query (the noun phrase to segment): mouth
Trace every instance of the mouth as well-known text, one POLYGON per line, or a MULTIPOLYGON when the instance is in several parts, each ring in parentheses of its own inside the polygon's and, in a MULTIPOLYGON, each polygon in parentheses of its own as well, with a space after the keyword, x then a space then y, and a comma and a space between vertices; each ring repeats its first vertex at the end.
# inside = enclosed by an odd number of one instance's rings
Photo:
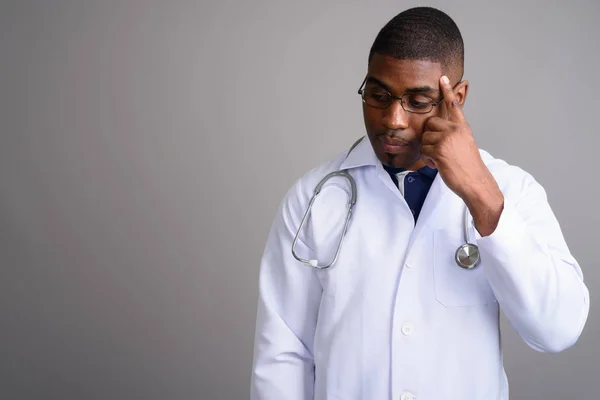
POLYGON ((408 150, 410 146, 410 142, 400 138, 396 138, 384 136, 379 136, 379 140, 383 149, 386 153, 390 153, 394 154, 404 152, 408 150))

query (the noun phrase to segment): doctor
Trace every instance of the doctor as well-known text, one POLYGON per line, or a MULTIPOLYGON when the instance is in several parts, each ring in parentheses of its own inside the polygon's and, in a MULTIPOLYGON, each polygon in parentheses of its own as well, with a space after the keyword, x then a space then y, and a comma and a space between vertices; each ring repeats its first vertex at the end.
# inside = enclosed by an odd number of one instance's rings
MULTIPOLYGON (((469 87, 463 76, 463 41, 457 26, 447 14, 432 8, 420 7, 403 11, 382 28, 370 51, 367 74, 359 90, 367 135, 349 153, 348 146, 340 155, 303 175, 285 196, 272 226, 260 267, 259 298, 251 389, 252 400, 507 400, 510 392, 503 366, 498 312, 501 308, 515 330, 530 347, 541 352, 560 352, 575 344, 584 326, 589 311, 589 295, 579 266, 569 250, 542 187, 530 174, 478 149, 463 110, 469 87), (327 173, 345 168, 356 181, 357 201, 337 260, 329 269, 317 269, 296 260, 291 253, 292 243, 316 185, 327 173), (473 269, 458 267, 454 252, 465 240, 464 207, 469 210, 468 240, 479 247, 481 262, 473 269)), ((334 255, 345 219, 350 186, 346 179, 334 177, 324 186, 297 241, 296 253, 325 265, 334 255)))

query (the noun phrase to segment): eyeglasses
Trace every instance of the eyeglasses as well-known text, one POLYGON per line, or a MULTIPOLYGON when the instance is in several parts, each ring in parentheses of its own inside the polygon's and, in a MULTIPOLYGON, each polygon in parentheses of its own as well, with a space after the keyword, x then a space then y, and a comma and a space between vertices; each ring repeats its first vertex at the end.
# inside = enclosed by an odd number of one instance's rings
POLYGON ((378 85, 366 85, 367 81, 366 77, 358 91, 358 93, 361 97, 363 102, 370 106, 381 109, 386 109, 396 100, 400 100, 402 108, 407 112, 419 114, 425 114, 431 112, 434 106, 438 106, 443 101, 443 97, 436 101, 427 96, 418 93, 412 94, 405 94, 399 97, 397 96, 393 96, 390 92, 378 85))

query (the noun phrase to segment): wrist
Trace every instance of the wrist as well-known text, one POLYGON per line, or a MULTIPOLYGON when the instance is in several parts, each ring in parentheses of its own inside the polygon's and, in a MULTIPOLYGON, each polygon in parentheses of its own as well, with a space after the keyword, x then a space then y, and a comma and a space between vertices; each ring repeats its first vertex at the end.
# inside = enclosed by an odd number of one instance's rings
POLYGON ((468 195, 463 198, 473 218, 474 224, 481 236, 490 236, 495 230, 504 207, 504 197, 495 180, 493 182, 479 187, 472 188, 468 195))

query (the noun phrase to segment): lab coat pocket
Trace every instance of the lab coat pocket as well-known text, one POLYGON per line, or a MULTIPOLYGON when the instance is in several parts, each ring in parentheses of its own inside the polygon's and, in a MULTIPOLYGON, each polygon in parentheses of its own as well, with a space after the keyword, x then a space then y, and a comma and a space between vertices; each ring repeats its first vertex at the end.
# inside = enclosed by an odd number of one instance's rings
POLYGON ((481 306, 493 303, 496 301, 492 290, 484 274, 485 260, 482 260, 478 266, 469 270, 459 267, 455 260, 455 253, 458 247, 464 243, 464 239, 454 231, 440 230, 434 232, 434 243, 433 262, 435 294, 438 302, 447 307, 481 306))

